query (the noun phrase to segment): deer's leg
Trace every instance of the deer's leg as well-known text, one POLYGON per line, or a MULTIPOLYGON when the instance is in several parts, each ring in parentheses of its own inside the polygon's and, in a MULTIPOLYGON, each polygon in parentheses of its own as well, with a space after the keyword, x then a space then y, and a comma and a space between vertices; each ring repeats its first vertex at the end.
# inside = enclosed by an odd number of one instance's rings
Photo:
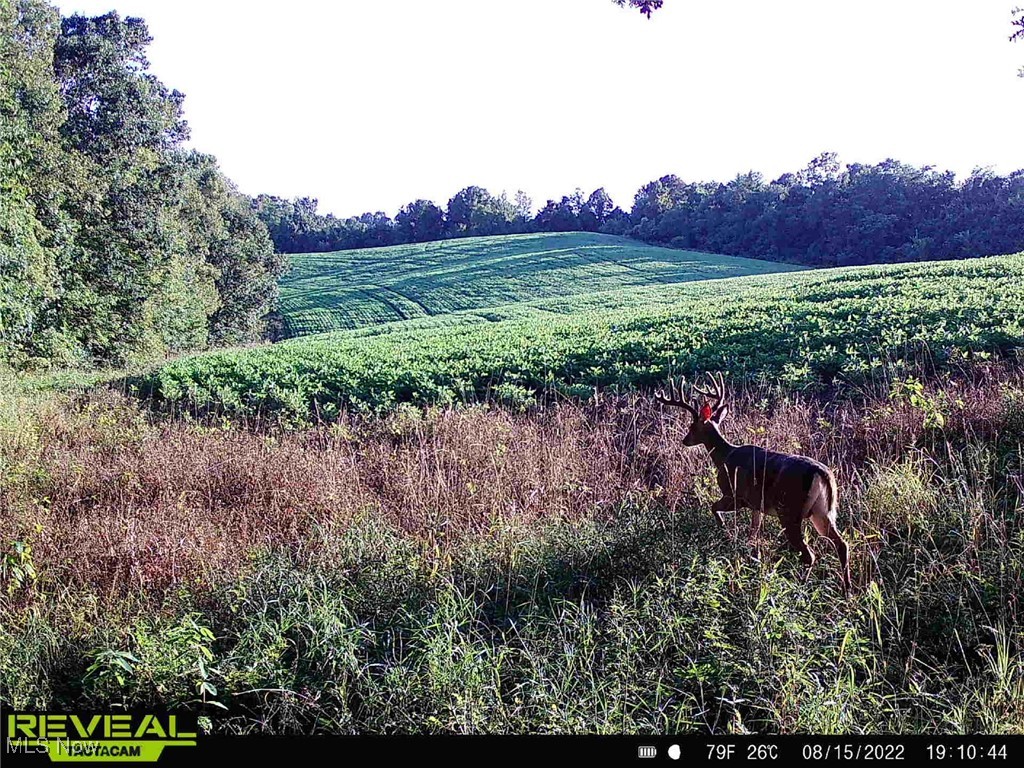
POLYGON ((751 522, 749 537, 751 542, 755 542, 760 532, 763 518, 763 511, 755 507, 752 511, 751 522))
POLYGON ((722 512, 734 512, 737 507, 735 499, 729 497, 725 497, 713 503, 712 511, 721 528, 725 529, 725 522, 722 512))
POLYGON ((811 518, 814 525, 819 534, 829 539, 835 547, 840 561, 843 585, 846 592, 850 593, 851 581, 849 567, 849 547, 838 531, 835 522, 834 515, 827 512, 821 514, 816 511, 811 518))
POLYGON ((805 577, 812 567, 815 560, 815 556, 805 542, 802 529, 802 519, 798 516, 791 516, 783 521, 783 525, 790 547, 794 550, 800 553, 801 560, 806 567, 805 577))
POLYGON ((750 528, 748 536, 748 545, 752 551, 752 557, 757 560, 760 560, 761 554, 758 536, 760 532, 764 513, 762 509, 752 505, 752 510, 750 528))

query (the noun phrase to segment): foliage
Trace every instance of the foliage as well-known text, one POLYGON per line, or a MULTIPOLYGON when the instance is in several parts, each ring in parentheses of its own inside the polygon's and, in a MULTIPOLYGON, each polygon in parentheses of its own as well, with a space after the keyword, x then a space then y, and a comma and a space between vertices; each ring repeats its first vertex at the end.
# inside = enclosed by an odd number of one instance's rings
POLYGON ((663 6, 663 0, 612 0, 621 7, 628 6, 637 9, 642 14, 650 18, 652 13, 663 6))
POLYGON ((986 169, 979 169, 958 183, 952 173, 941 173, 929 167, 919 168, 888 159, 876 165, 851 164, 842 169, 835 154, 825 153, 797 174, 788 173, 769 183, 758 173, 744 173, 727 183, 687 183, 672 174, 648 183, 636 194, 628 234, 652 242, 662 242, 693 249, 824 266, 966 258, 979 254, 1015 253, 1024 248, 1024 171, 1001 177, 986 169))
POLYGON ((86 695, 91 696, 97 706, 109 707, 113 705, 128 707, 159 700, 173 707, 200 704, 224 708, 216 699, 217 687, 212 681, 218 673, 212 648, 215 638, 211 630, 198 622, 196 616, 187 614, 171 622, 142 620, 136 623, 132 633, 123 639, 132 649, 96 648, 90 653, 91 661, 85 673, 86 695))
POLYGON ((220 173, 214 160, 182 149, 189 130, 182 117, 183 94, 169 89, 149 72, 145 52, 151 38, 143 20, 111 13, 93 18, 75 15, 63 19, 43 0, 0 0, 0 39, 4 47, 0 83, 0 359, 25 368, 134 362, 219 343, 253 341, 262 336, 264 318, 273 307, 282 262, 250 204, 220 173))
POLYGON ((0 554, 0 585, 5 586, 8 594, 12 594, 28 587, 35 583, 37 575, 33 558, 31 545, 24 541, 19 540, 11 543, 7 551, 0 554))
POLYGON ((384 411, 401 402, 450 403, 484 398, 494 387, 507 383, 540 394, 558 386, 648 386, 670 374, 702 370, 729 370, 737 377, 775 377, 795 386, 858 379, 888 366, 905 369, 923 357, 931 367, 955 364, 979 353, 1011 352, 1024 344, 1020 315, 1024 300, 1024 255, 952 262, 793 273, 624 290, 505 306, 486 313, 470 312, 285 341, 269 347, 214 353, 177 360, 153 371, 138 382, 141 391, 184 409, 211 409, 239 415, 278 414, 289 420, 332 416, 345 409, 384 411))
MULTIPOLYGON (((470 186, 459 191, 449 200, 445 209, 427 200, 417 200, 402 207, 393 221, 383 212, 369 212, 345 219, 318 213, 318 201, 311 198, 297 198, 292 201, 269 195, 259 195, 253 201, 253 207, 270 232, 276 250, 283 253, 313 253, 421 242, 462 237, 520 233, 539 229, 530 220, 532 202, 521 190, 510 201, 504 193, 496 197, 480 186, 470 186)), ((569 229, 582 229, 578 222, 569 229)), ((587 230, 596 231, 597 222, 587 230)))
MULTIPOLYGON (((654 504, 620 508, 613 519, 554 522, 467 544, 443 561, 409 555, 418 548, 400 533, 358 524, 346 534, 314 541, 332 555, 309 563, 280 548, 255 554, 248 574, 224 580, 203 594, 204 613, 195 614, 192 594, 158 609, 143 602, 109 612, 82 610, 91 598, 81 590, 61 593, 32 611, 9 612, 0 626, 0 695, 19 704, 57 710, 101 706, 179 707, 210 714, 215 731, 233 733, 603 733, 1019 733, 1024 726, 1018 695, 1024 682, 1015 591, 1024 586, 1021 555, 995 536, 965 537, 955 494, 940 495, 927 541, 890 528, 888 546, 876 548, 875 497, 855 495, 844 519, 859 521, 855 545, 873 551, 877 569, 849 601, 823 572, 831 553, 820 548, 822 563, 808 581, 784 552, 756 560, 736 541, 716 534, 705 510, 688 504, 670 513, 654 504), (90 662, 84 673, 76 661, 83 653, 90 662)), ((948 465, 941 480, 953 489, 973 481, 948 465)), ((1020 521, 999 504, 1011 538, 1019 540, 1020 521)))
POLYGON ((1024 538, 1020 488, 1024 371, 1019 364, 984 362, 912 383, 909 389, 947 408, 943 428, 924 427, 919 409, 902 396, 893 400, 885 376, 826 398, 785 390, 776 382, 734 388, 730 436, 819 457, 836 470, 840 489, 839 522, 852 550, 855 594, 844 599, 828 542, 810 535, 819 562, 805 579, 796 556, 777 545, 771 519, 753 554, 744 541, 745 512, 730 520, 723 536, 707 510, 713 479, 706 456, 679 444, 679 419, 637 395, 541 404, 521 414, 492 405, 354 418, 300 434, 149 418, 138 404, 105 389, 67 399, 24 378, 18 408, 21 442, 0 437, 0 460, 14 468, 0 492, 0 541, 20 540, 23 522, 44 521, 31 543, 37 577, 31 589, 0 595, 0 700, 22 709, 183 708, 208 715, 215 731, 241 733, 1020 733, 1024 731, 1021 591, 1024 587, 1024 538))
POLYGON ((792 269, 784 265, 647 246, 637 242, 605 235, 576 233, 567 234, 478 237, 416 245, 292 256, 290 272, 281 280, 281 311, 288 336, 376 325, 390 321, 437 316, 463 310, 485 310, 513 302, 587 293, 629 286, 666 284, 717 277, 729 277, 792 269))
POLYGON ((212 276, 214 289, 212 311, 208 313, 208 328, 211 342, 215 344, 238 344, 259 339, 263 334, 262 323, 269 308, 276 305, 278 290, 277 280, 285 269, 285 259, 274 252, 268 233, 253 211, 250 203, 218 169, 214 158, 196 153, 182 153, 176 158, 184 181, 184 200, 179 214, 184 223, 185 252, 202 258, 196 269, 205 269, 212 276))
POLYGON ((915 376, 911 376, 904 379, 898 379, 893 382, 890 395, 893 400, 900 401, 905 400, 922 414, 924 427, 941 428, 945 425, 945 417, 941 403, 926 393, 924 384, 915 376))
POLYGON ((400 210, 395 219, 396 234, 400 242, 412 243, 432 241, 442 239, 444 232, 444 211, 430 201, 420 199, 408 204, 400 210))
MULTIPOLYGON (((1011 42, 1024 40, 1024 8, 1015 8, 1012 12, 1014 18, 1011 23, 1015 29, 1009 38, 1011 42)), ((1021 77, 1024 77, 1024 68, 1022 68, 1019 73, 1021 77)))
POLYGON ((46 304, 53 300, 57 287, 57 253, 48 243, 47 221, 60 215, 49 200, 60 185, 58 178, 61 152, 58 128, 64 116, 57 85, 52 76, 54 44, 59 33, 59 15, 44 3, 0 0, 0 169, 0 361, 11 353, 31 358, 34 345, 42 341, 38 329, 46 304))

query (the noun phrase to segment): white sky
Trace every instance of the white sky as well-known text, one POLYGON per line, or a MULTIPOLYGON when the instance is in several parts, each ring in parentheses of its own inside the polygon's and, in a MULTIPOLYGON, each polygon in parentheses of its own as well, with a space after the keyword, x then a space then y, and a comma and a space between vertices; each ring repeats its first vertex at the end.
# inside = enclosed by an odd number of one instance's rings
POLYGON ((168 86, 184 91, 194 147, 217 156, 223 169, 245 192, 317 197, 322 211, 345 216, 378 209, 393 215, 399 206, 420 196, 443 203, 460 188, 476 183, 496 192, 524 189, 536 206, 581 187, 587 192, 602 185, 627 210, 639 185, 670 172, 689 180, 726 179, 753 168, 770 178, 799 169, 821 151, 838 151, 843 162, 875 162, 888 157, 967 173, 979 165, 1003 172, 1024 168, 1024 80, 1016 76, 1024 60, 1024 44, 1009 44, 1012 0, 670 0, 650 19, 600 0, 57 0, 62 12, 101 13, 111 9, 146 18, 155 41, 149 52, 153 70, 168 86))

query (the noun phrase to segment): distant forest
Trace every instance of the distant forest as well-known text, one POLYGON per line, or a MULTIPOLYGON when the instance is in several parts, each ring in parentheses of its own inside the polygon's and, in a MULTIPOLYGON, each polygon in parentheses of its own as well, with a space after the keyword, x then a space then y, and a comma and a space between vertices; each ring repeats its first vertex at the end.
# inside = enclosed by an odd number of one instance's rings
POLYGON ((471 236, 532 232, 591 231, 628 236, 649 242, 717 253, 819 266, 832 266, 961 258, 1024 251, 1024 170, 1004 177, 983 169, 958 182, 952 173, 887 160, 876 165, 840 164, 834 153, 819 155, 804 169, 767 182, 760 173, 743 173, 728 183, 710 182, 689 183, 672 174, 650 182, 639 190, 628 213, 617 207, 603 188, 585 196, 580 190, 547 203, 533 216, 530 201, 522 192, 512 200, 475 186, 467 187, 450 199, 445 207, 420 199, 403 207, 393 219, 381 211, 344 219, 317 213, 317 201, 306 197, 292 201, 261 195, 254 200, 255 209, 268 228, 277 249, 286 253, 327 251, 471 236))

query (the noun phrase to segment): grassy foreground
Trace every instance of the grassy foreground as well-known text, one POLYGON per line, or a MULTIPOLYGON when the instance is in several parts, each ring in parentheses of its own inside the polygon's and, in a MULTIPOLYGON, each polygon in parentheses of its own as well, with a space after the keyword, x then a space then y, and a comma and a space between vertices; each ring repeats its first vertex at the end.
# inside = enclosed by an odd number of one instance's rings
POLYGON ((726 369, 736 377, 764 377, 799 386, 840 379, 862 380, 884 366, 924 355, 939 366, 977 353, 1012 352, 1024 343, 1024 255, 957 261, 806 272, 634 289, 511 305, 493 310, 488 320, 473 312, 298 339, 263 347, 218 352, 175 360, 135 382, 142 392, 183 411, 211 410, 237 416, 269 416, 295 422, 336 418, 341 411, 383 412, 402 402, 441 404, 472 401, 495 395, 506 402, 525 406, 552 389, 568 394, 585 394, 594 387, 652 385, 671 373, 726 369))
POLYGON ((544 406, 522 413, 486 407, 396 413, 382 419, 348 418, 313 431, 270 433, 152 419, 134 400, 109 392, 68 396, 6 386, 0 408, 0 701, 17 707, 62 709, 165 705, 203 712, 214 730, 237 732, 605 732, 1024 732, 1024 538, 1020 492, 1024 430, 1024 380, 1019 369, 989 366, 923 386, 911 380, 873 390, 867 400, 824 402, 758 388, 739 393, 729 435, 816 456, 838 470, 842 527, 851 543, 856 594, 842 598, 832 552, 815 540, 820 563, 805 583, 795 556, 780 549, 776 522, 767 520, 756 560, 743 541, 745 513, 722 538, 707 511, 713 482, 706 457, 679 445, 681 423, 633 396, 544 406))
POLYGON ((371 326, 386 322, 443 315, 464 310, 481 310, 527 300, 578 295, 630 286, 654 285, 795 270, 799 267, 779 263, 658 247, 615 236, 577 232, 480 237, 327 253, 291 255, 291 269, 281 281, 281 312, 287 334, 293 336, 371 326))

